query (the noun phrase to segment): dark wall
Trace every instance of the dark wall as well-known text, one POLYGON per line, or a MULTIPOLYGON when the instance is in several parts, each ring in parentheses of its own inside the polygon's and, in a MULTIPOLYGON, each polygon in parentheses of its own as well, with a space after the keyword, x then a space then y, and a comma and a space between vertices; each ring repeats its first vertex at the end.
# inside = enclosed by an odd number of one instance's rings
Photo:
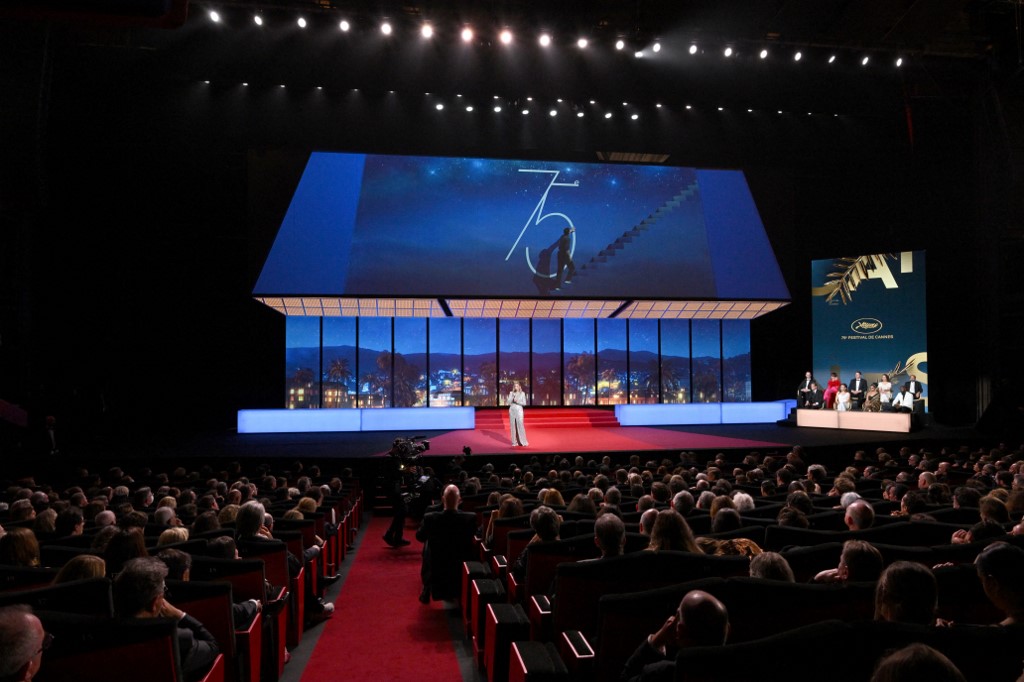
MULTIPOLYGON (((744 168, 793 298, 793 304, 752 324, 755 401, 788 396, 811 359, 807 286, 810 259, 908 249, 928 249, 931 393, 935 417, 951 423, 970 423, 977 417, 976 370, 963 350, 975 344, 967 330, 982 325, 982 311, 970 304, 984 288, 985 278, 951 276, 973 266, 974 244, 986 234, 977 213, 970 92, 937 100, 911 100, 913 145, 902 100, 903 84, 888 78, 858 88, 878 88, 877 98, 848 115, 849 87, 833 94, 804 79, 766 92, 756 79, 737 76, 738 87, 767 108, 756 113, 703 111, 683 114, 679 103, 700 95, 689 82, 629 83, 644 122, 504 117, 439 115, 430 96, 408 90, 395 93, 309 87, 307 72, 292 64, 298 87, 223 79, 204 84, 195 73, 245 71, 222 46, 205 48, 195 33, 90 32, 29 24, 0 26, 0 72, 13 93, 3 103, 0 138, 8 152, 2 164, 0 259, 0 398, 28 405, 37 420, 51 412, 74 437, 93 443, 176 438, 231 427, 239 407, 277 407, 280 403, 284 318, 252 301, 250 293, 309 151, 313 149, 594 160, 596 150, 668 153, 672 164, 744 168), (772 110, 789 96, 804 103, 815 96, 819 115, 772 110), (659 114, 652 103, 664 100, 677 104, 672 114, 659 114)), ((959 64, 952 79, 985 78, 959 64)), ((465 92, 481 97, 490 90, 484 78, 465 92)))

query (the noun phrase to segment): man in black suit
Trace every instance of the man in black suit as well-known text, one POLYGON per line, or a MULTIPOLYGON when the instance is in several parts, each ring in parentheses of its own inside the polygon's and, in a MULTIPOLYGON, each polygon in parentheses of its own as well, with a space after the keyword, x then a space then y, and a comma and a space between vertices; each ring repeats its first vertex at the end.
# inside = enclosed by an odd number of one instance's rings
POLYGON ((807 371, 803 380, 798 387, 798 402, 801 407, 803 407, 806 401, 807 396, 811 389, 811 384, 817 383, 816 382, 810 371, 807 371))
POLYGON ((680 603, 676 614, 667 619, 659 631, 648 636, 627 662, 620 678, 632 682, 649 682, 662 681, 669 682, 676 679, 675 672, 676 662, 674 656, 669 655, 668 648, 679 649, 691 646, 720 646, 725 643, 729 630, 729 617, 725 606, 715 597, 705 591, 693 590, 686 594, 680 603))
POLYGON ((909 381, 907 382, 908 390, 916 401, 922 398, 922 384, 916 379, 916 375, 909 375, 909 381))
POLYGON ((423 588, 419 598, 422 604, 429 603, 432 595, 435 600, 455 599, 459 594, 461 575, 460 570, 463 562, 473 559, 473 540, 476 528, 476 515, 470 512, 462 512, 457 509, 461 499, 458 487, 454 485, 447 485, 442 494, 443 511, 427 512, 416 534, 417 540, 424 543, 421 573, 423 588))
POLYGON ((851 410, 861 410, 863 402, 867 389, 867 382, 863 379, 861 371, 857 371, 853 380, 849 383, 848 387, 851 395, 851 410))
POLYGON ((804 396, 802 400, 801 407, 811 409, 821 409, 824 401, 823 392, 815 381, 811 381, 810 385, 810 389, 804 396))

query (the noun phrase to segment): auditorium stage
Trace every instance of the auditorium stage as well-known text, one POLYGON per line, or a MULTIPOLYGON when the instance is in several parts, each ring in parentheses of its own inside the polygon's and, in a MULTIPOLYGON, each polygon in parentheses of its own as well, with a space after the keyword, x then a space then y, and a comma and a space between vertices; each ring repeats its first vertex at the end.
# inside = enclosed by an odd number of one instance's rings
POLYGON ((834 452, 838 449, 852 454, 856 449, 884 447, 892 451, 906 445, 916 448, 985 444, 992 441, 970 427, 929 426, 910 434, 789 427, 770 424, 699 425, 650 427, 532 428, 527 424, 530 447, 509 448, 508 432, 488 425, 483 428, 450 431, 323 433, 253 434, 224 433, 211 435, 176 445, 174 449, 178 456, 216 456, 243 459, 325 459, 360 460, 378 457, 388 451, 395 437, 424 436, 432 442, 424 457, 444 459, 460 453, 466 445, 472 449, 473 455, 504 455, 522 459, 533 455, 544 456, 553 453, 591 457, 604 454, 621 455, 628 453, 663 453, 674 458, 680 450, 695 451, 709 458, 719 451, 785 453, 794 445, 802 445, 812 456, 816 450, 834 452))

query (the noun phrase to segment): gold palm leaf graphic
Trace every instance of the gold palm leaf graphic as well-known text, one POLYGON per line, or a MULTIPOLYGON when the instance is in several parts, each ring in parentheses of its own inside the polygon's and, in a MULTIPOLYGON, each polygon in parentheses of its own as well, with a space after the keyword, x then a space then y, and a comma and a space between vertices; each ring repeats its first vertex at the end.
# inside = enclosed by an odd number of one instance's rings
POLYGON ((893 253, 875 254, 856 257, 843 257, 836 259, 833 265, 837 269, 826 276, 826 281, 821 287, 817 287, 812 290, 812 295, 819 296, 824 295, 827 303, 831 303, 837 296, 845 306, 852 300, 852 295, 861 282, 869 278, 869 272, 884 264, 886 258, 897 260, 897 254, 893 253))

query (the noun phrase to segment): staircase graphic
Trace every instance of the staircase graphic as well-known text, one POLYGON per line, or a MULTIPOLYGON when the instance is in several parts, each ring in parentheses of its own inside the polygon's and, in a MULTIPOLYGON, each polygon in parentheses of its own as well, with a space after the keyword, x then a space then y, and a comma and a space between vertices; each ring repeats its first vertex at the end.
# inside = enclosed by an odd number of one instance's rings
POLYGON ((625 232, 605 247, 589 260, 578 268, 575 277, 584 277, 598 268, 601 264, 606 263, 629 244, 658 224, 665 215, 673 211, 685 202, 693 198, 698 192, 698 185, 696 181, 689 185, 682 191, 674 196, 630 229, 625 232))

